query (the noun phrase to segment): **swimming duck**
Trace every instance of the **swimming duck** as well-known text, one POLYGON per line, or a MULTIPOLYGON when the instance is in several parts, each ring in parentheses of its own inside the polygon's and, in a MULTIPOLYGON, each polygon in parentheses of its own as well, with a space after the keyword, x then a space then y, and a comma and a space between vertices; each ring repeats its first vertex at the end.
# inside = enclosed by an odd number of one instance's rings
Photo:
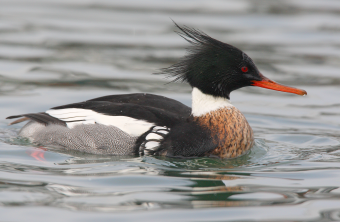
POLYGON ((175 23, 179 30, 178 34, 191 44, 187 55, 177 63, 161 70, 161 74, 165 74, 177 80, 189 83, 192 88, 192 108, 172 99, 157 95, 142 93, 105 96, 77 103, 54 107, 45 112, 24 114, 6 117, 8 119, 20 118, 10 124, 14 124, 28 120, 27 124, 20 130, 19 135, 30 139, 33 143, 49 147, 61 147, 66 149, 83 151, 88 153, 110 155, 154 155, 178 157, 216 156, 222 158, 233 158, 245 154, 254 144, 253 131, 243 114, 229 102, 231 91, 247 86, 254 86, 301 95, 306 95, 306 91, 282 85, 270 80, 261 74, 251 58, 239 49, 231 45, 219 41, 200 31, 185 26, 181 27, 175 23))

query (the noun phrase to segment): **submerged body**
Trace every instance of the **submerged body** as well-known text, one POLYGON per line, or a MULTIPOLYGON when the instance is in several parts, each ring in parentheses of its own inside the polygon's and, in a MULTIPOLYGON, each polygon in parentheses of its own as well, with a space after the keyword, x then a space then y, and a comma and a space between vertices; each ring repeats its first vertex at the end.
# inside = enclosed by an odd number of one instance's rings
POLYGON ((233 158, 245 154, 253 145, 254 141, 253 132, 246 119, 240 111, 229 102, 230 92, 239 88, 252 85, 301 95, 305 95, 306 91, 281 85, 266 78, 260 73, 251 59, 243 51, 214 39, 205 34, 194 29, 176 26, 182 31, 180 35, 193 45, 189 54, 184 59, 168 68, 162 70, 162 74, 168 74, 178 80, 186 81, 193 87, 192 96, 192 109, 177 101, 161 96, 149 94, 131 94, 106 96, 82 102, 56 107, 45 112, 25 114, 7 117, 10 119, 23 117, 12 124, 30 120, 19 132, 20 136, 28 138, 34 143, 44 146, 57 147, 96 154, 125 155, 156 155, 178 157, 214 156, 222 158, 233 158))

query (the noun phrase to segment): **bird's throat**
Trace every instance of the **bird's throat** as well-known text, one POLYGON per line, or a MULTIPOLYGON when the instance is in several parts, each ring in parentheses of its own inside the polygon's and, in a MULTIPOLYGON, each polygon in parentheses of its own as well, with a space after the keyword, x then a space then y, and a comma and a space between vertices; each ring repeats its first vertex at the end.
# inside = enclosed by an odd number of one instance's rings
POLYGON ((230 102, 228 99, 221 97, 216 97, 204 93, 197 88, 193 88, 192 95, 192 116, 194 117, 198 117, 203 116, 211 112, 217 111, 218 110, 222 108, 222 109, 226 109, 234 107, 230 102))

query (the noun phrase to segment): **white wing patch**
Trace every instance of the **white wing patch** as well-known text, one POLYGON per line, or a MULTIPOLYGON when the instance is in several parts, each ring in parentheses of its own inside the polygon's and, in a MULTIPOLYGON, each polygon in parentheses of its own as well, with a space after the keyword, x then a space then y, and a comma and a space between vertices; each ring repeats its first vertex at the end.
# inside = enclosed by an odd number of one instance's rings
POLYGON ((76 125, 81 124, 93 124, 97 123, 109 126, 114 126, 118 128, 132 136, 139 136, 146 132, 153 126, 155 126, 155 124, 148 122, 144 120, 138 120, 130 117, 122 116, 111 116, 103 114, 90 110, 86 109, 72 108, 66 108, 68 109, 47 110, 46 113, 56 118, 66 122, 68 128, 72 128, 76 125))
POLYGON ((154 155, 160 146, 165 136, 169 133, 170 129, 165 126, 155 126, 149 134, 145 137, 145 141, 140 145, 139 149, 139 153, 142 155, 154 155))

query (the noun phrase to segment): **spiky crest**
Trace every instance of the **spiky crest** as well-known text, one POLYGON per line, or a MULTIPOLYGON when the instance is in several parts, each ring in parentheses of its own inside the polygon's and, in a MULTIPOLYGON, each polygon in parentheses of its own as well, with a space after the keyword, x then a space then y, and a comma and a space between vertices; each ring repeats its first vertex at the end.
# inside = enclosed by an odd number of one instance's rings
POLYGON ((180 31, 174 31, 192 45, 185 49, 187 50, 187 55, 183 57, 180 61, 174 64, 167 68, 162 68, 159 72, 154 74, 163 74, 170 78, 175 78, 170 82, 182 81, 182 82, 186 81, 189 82, 190 77, 189 73, 192 71, 190 65, 197 61, 197 58, 206 56, 207 52, 214 50, 234 50, 241 51, 235 47, 228 44, 222 42, 211 37, 205 33, 197 29, 186 26, 180 26, 175 22, 173 21, 175 25, 180 31))

